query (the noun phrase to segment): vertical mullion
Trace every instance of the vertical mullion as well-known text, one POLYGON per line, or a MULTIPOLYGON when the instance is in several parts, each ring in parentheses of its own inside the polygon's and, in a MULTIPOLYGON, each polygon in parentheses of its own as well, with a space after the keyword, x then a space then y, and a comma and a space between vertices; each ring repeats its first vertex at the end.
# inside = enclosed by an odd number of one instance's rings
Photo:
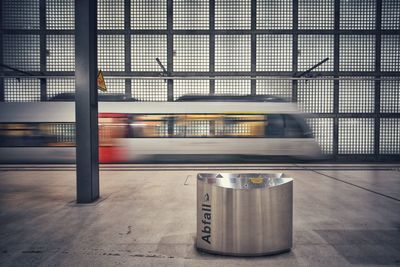
MULTIPOLYGON (((299 0, 293 0, 292 13, 293 11, 293 29, 292 52, 292 68, 293 76, 295 76, 297 72, 298 66, 298 12, 299 0)), ((292 100, 293 102, 297 102, 298 89, 298 80, 293 80, 292 83, 292 100)))
MULTIPOLYGON (((0 64, 3 64, 3 16, 3 4, 0 3, 0 64)), ((0 77, 0 102, 4 102, 5 98, 4 83, 4 78, 2 77, 0 77)), ((0 75, 3 76, 4 74, 3 69, 0 65, 0 75)))
MULTIPOLYGON (((339 79, 339 72, 340 68, 339 64, 340 42, 340 34, 339 36, 340 30, 340 0, 335 0, 334 5, 334 77, 339 79)), ((337 79, 334 82, 334 97, 333 110, 334 116, 333 121, 334 119, 333 132, 333 155, 337 160, 338 154, 338 145, 339 139, 338 141, 339 129, 338 131, 339 123, 338 115, 339 111, 339 87, 340 83, 337 79)))
MULTIPOLYGON (((209 33, 210 31, 209 40, 209 67, 210 77, 215 77, 215 0, 209 0, 209 33)), ((211 79, 210 82, 210 89, 209 93, 211 94, 215 94, 215 80, 211 79)))
MULTIPOLYGON (((172 73, 173 69, 173 0, 167 0, 167 67, 168 73, 172 73)), ((173 81, 174 80, 171 79, 167 80, 167 101, 173 101, 174 99, 173 85, 173 81)))
MULTIPOLYGON (((124 0, 124 27, 125 49, 125 72, 130 74, 131 72, 131 36, 130 32, 131 24, 131 0, 124 0)), ((131 86, 132 88, 132 80, 130 79, 125 79, 125 96, 129 99, 132 95, 131 86)))
MULTIPOLYGON (((40 31, 40 72, 43 74, 47 73, 46 72, 46 19, 46 0, 40 0, 39 5, 40 31)), ((40 79, 40 101, 46 101, 47 99, 47 90, 46 79, 42 78, 44 79, 40 79)))
MULTIPOLYGON (((256 46, 256 23, 257 15, 256 17, 257 11, 257 0, 251 0, 251 77, 256 77, 256 51, 257 53, 256 46)), ((256 95, 256 80, 251 80, 251 95, 256 95)))
POLYGON ((381 82, 379 78, 381 77, 381 29, 382 7, 382 0, 376 0, 376 20, 375 25, 376 29, 375 44, 375 76, 377 79, 375 80, 374 107, 375 107, 374 111, 375 115, 374 128, 374 150, 375 160, 379 159, 380 141, 380 92, 381 82))

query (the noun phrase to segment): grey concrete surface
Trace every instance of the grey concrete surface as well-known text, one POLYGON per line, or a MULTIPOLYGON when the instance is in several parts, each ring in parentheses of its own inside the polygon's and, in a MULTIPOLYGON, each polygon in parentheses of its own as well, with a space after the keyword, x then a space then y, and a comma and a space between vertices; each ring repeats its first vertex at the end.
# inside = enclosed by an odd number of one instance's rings
MULTIPOLYGON (((209 255, 198 252, 194 247, 196 204, 196 175, 198 170, 162 171, 157 167, 155 171, 113 170, 101 171, 101 200, 93 204, 75 205, 75 174, 73 170, 61 171, 32 169, 0 171, 0 266, 234 266, 400 266, 400 171, 391 167, 386 170, 360 167, 356 170, 337 168, 329 166, 316 170, 310 166, 291 170, 284 172, 294 178, 294 242, 292 252, 268 257, 239 258, 209 255)), ((273 172, 270 170, 263 170, 259 172, 273 172)))

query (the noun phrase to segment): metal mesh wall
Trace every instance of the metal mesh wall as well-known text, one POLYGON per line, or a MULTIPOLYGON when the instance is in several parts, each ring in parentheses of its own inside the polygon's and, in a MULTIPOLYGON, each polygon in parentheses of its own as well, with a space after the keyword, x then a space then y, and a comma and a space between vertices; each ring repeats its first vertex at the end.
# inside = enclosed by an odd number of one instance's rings
POLYGON ((175 100, 181 96, 186 95, 195 95, 193 94, 202 95, 206 95, 210 93, 210 82, 206 80, 178 80, 174 82, 174 100, 175 100))
POLYGON ((111 1, 107 0, 98 0, 98 10, 97 21, 98 29, 105 30, 124 29, 124 0, 115 0, 111 1))
POLYGON ((4 87, 5 93, 4 97, 6 102, 31 102, 40 101, 40 80, 31 78, 27 79, 23 79, 19 80, 11 78, 6 78, 4 82, 4 87))
POLYGON ((159 58, 162 63, 166 64, 167 60, 167 35, 132 35, 131 41, 132 47, 132 56, 131 60, 132 64, 132 71, 153 71, 160 72, 160 68, 156 62, 155 58, 159 58))
POLYGON ((380 112, 383 113, 400 113, 400 81, 382 81, 381 84, 380 92, 381 94, 380 99, 381 101, 380 106, 380 112))
POLYGON ((301 110, 305 112, 314 113, 333 113, 334 86, 333 81, 315 81, 300 81, 298 87, 298 104, 301 110))
POLYGON ((344 1, 341 1, 340 8, 340 29, 354 29, 361 30, 374 29, 375 27, 376 9, 376 5, 375 0, 361 0, 363 1, 355 0, 348 0, 344 1))
POLYGON ((154 0, 150 1, 146 0, 136 0, 131 2, 131 28, 141 30, 162 30, 167 28, 167 0, 154 0))
POLYGON ((73 30, 75 27, 75 0, 46 0, 46 28, 50 30, 73 30))
POLYGON ((3 20, 3 24, 5 29, 19 29, 30 30, 39 29, 40 25, 39 6, 39 0, 21 0, 17 1, 13 0, 4 0, 2 1, 4 13, 2 14, 3 20))
POLYGON ((340 71, 375 71, 375 35, 344 35, 340 37, 340 71))
POLYGON ((292 29, 293 20, 292 9, 293 11, 292 1, 290 0, 258 0, 257 3, 257 29, 292 29))
POLYGON ((179 30, 209 30, 209 1, 207 0, 200 1, 196 0, 175 0, 173 4, 173 25, 174 29, 179 30))
POLYGON ((374 81, 360 80, 351 81, 345 80, 347 81, 340 81, 339 86, 339 112, 344 113, 370 113, 374 112, 374 97, 375 91, 374 87, 375 85, 374 81))
POLYGON ((104 71, 125 71, 125 56, 124 35, 98 35, 98 68, 104 71))
POLYGON ((47 35, 47 42, 46 46, 47 50, 47 64, 46 66, 48 71, 74 71, 75 67, 75 39, 74 35, 47 35))
POLYGON ((256 84, 256 94, 263 95, 271 95, 291 100, 292 96, 292 81, 286 80, 258 80, 256 84))
POLYGON ((251 86, 250 80, 218 80, 216 81, 215 82, 215 94, 220 94, 225 95, 223 94, 234 95, 246 95, 250 94, 251 86))
POLYGON ((310 127, 313 132, 314 136, 318 142, 324 154, 332 154, 333 152, 333 128, 334 124, 333 123, 333 118, 308 118, 307 121, 310 127))
MULTIPOLYGON (((400 1, 393 0, 189 0, 98 0, 98 65, 105 73, 109 93, 125 94, 141 101, 172 101, 186 94, 270 94, 298 102, 299 107, 304 111, 317 139, 325 153, 334 155, 338 158, 349 155, 377 159, 381 156, 399 155, 400 80, 400 51, 400 1), (233 75, 243 80, 176 80, 167 83, 161 80, 107 79, 107 75, 140 76, 159 76, 161 70, 156 60, 157 57, 173 76, 214 76, 233 75), (361 79, 372 78, 372 80, 321 81, 264 80, 250 81, 248 77, 277 76, 297 76, 325 58, 329 60, 311 72, 309 76, 361 79), (382 77, 382 82, 373 79, 382 77)), ((2 28, 0 32, 1 64, 36 75, 54 75, 67 77, 48 78, 45 82, 33 78, 25 79, 5 78, 0 80, 0 101, 46 101, 63 92, 74 92, 75 47, 74 43, 75 15, 75 0, 2 0, 1 5, 2 28)), ((3 75, 16 75, 15 70, 3 67, 3 75)))
POLYGON ((75 80, 72 78, 49 78, 47 81, 47 99, 51 100, 51 98, 59 94, 64 93, 73 93, 75 90, 75 80))
POLYGON ((299 19, 299 29, 334 29, 334 0, 321 0, 317 1, 311 0, 299 0, 299 15, 298 13, 299 19))
POLYGON ((32 35, 24 34, 18 35, 10 34, 6 34, 3 38, 3 56, 4 64, 8 65, 15 68, 25 71, 40 71, 40 40, 39 35, 32 35))
POLYGON ((257 56, 256 60, 257 64, 257 71, 292 71, 292 35, 284 34, 273 34, 269 35, 261 34, 257 36, 257 56))
POLYGON ((223 72, 236 71, 250 71, 251 67, 251 35, 217 35, 215 38, 215 70, 223 72))
POLYGON ((245 29, 251 29, 251 0, 215 0, 215 28, 219 30, 245 29))
POLYGON ((400 119, 398 118, 381 118, 380 125, 380 154, 400 154, 400 119))
POLYGON ((381 50, 381 70, 383 71, 394 72, 400 72, 400 35, 383 35, 382 37, 381 50))
POLYGON ((209 35, 174 35, 174 71, 179 71, 183 72, 187 71, 208 72, 209 70, 209 35))
POLYGON ((339 148, 339 154, 372 154, 374 151, 374 118, 339 118, 339 140, 338 144, 339 148))
POLYGON ((167 99, 167 85, 164 81, 156 80, 133 80, 132 85, 132 97, 133 97, 141 101, 166 101, 167 99))
POLYGON ((334 59, 334 35, 299 35, 298 54, 298 70, 304 71, 326 58, 330 59, 317 69, 320 71, 333 71, 334 59))

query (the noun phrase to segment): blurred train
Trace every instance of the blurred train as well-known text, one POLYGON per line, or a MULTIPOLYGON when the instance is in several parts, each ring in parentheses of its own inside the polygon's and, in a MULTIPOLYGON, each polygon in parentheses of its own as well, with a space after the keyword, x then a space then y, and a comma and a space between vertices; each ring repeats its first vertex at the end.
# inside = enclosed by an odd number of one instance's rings
MULTIPOLYGON (((130 99, 108 97, 99 99, 99 117, 99 158, 101 163, 158 162, 162 161, 207 162, 230 161, 260 159, 265 160, 294 160, 315 159, 321 157, 321 150, 304 119, 295 104, 273 96, 183 96, 175 102, 137 102, 130 99)), ((74 98, 73 94, 55 98, 48 102, 20 103, 0 103, 0 163, 73 163, 75 159, 75 103, 71 102, 74 98)))

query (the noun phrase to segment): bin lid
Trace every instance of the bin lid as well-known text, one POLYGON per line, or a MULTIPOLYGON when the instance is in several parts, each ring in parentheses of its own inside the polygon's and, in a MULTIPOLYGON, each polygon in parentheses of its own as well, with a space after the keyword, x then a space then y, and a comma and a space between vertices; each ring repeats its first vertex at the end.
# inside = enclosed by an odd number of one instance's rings
POLYGON ((283 173, 199 173, 197 176, 198 181, 205 183, 212 184, 221 187, 225 188, 240 189, 247 189, 268 188, 281 185, 290 182, 294 180, 283 173))

